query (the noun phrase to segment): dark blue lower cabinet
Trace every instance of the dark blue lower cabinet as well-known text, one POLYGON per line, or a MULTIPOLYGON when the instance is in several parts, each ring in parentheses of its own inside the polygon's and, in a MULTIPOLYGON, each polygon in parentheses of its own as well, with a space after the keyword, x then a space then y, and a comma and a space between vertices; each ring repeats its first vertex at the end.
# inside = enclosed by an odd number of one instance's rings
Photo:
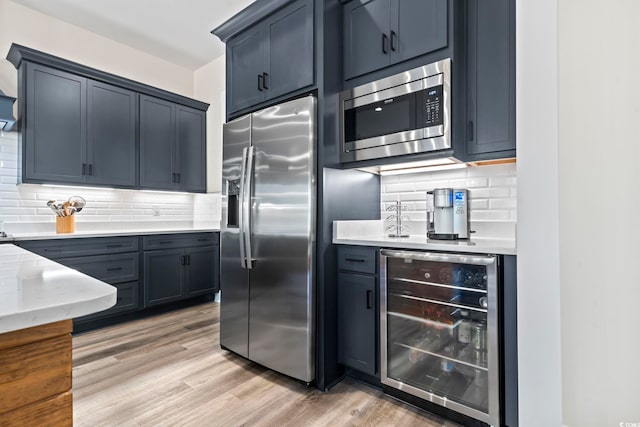
POLYGON ((117 295, 116 304, 112 307, 106 310, 98 312, 85 316, 74 319, 74 322, 84 322, 106 317, 122 314, 128 312, 134 311, 139 309, 139 281, 134 282, 120 283, 113 284, 111 285, 117 288, 117 295))
POLYGON ((163 250, 144 252, 144 299, 145 307, 166 303, 179 300, 183 298, 185 294, 185 275, 184 271, 185 257, 184 249, 170 249, 163 250))
POLYGON ((347 273, 338 273, 338 361, 344 365, 370 375, 376 375, 378 371, 376 362, 377 350, 376 309, 376 276, 347 273))
POLYGON ((206 246, 204 247, 186 249, 187 263, 187 296, 195 296, 208 293, 216 292, 218 289, 218 267, 215 261, 219 256, 219 246, 206 246))
POLYGON ((219 252, 219 246, 211 245, 207 246, 148 251, 144 251, 144 297, 145 307, 157 305, 206 294, 212 294, 218 290, 219 252))

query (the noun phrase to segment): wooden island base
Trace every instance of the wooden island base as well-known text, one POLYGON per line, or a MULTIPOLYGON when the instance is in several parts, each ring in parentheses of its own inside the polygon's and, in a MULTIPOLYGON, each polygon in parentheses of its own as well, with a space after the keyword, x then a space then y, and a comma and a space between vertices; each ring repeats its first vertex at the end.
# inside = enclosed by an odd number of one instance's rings
POLYGON ((71 337, 72 319, 62 321, 6 333, 0 335, 0 426, 23 426, 27 425, 48 426, 73 426, 72 405, 72 341, 71 337))

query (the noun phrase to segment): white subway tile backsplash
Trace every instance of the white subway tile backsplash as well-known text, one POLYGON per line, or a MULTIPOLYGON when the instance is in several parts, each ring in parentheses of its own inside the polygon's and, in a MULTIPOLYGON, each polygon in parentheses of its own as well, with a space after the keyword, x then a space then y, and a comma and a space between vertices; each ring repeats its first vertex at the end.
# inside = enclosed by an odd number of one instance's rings
POLYGON ((196 194, 109 189, 82 187, 51 186, 28 184, 18 185, 17 133, 11 132, 0 135, 0 221, 12 224, 13 228, 27 230, 30 222, 34 225, 56 221, 53 212, 46 206, 46 202, 51 199, 64 200, 74 195, 80 195, 87 200, 87 207, 76 216, 76 223, 88 225, 95 223, 110 224, 135 222, 136 226, 144 227, 144 223, 155 224, 178 224, 182 227, 197 223, 207 226, 217 226, 220 220, 220 194, 196 194), (202 209, 196 208, 203 205, 202 209))
POLYGON ((517 215, 516 197, 517 193, 516 164, 504 164, 434 172, 409 174, 381 177, 381 217, 385 220, 391 213, 385 210, 398 199, 402 200, 412 233, 424 233, 426 214, 426 192, 438 188, 452 187, 469 189, 470 219, 478 237, 490 237, 515 238, 515 223, 517 215))
POLYGON ((483 188, 487 187, 488 183, 488 178, 467 178, 465 179, 457 179, 449 181, 449 186, 453 188, 465 188, 469 189, 474 188, 483 188))
POLYGON ((403 192, 414 191, 414 182, 402 182, 404 183, 387 184, 384 186, 386 192, 403 192))
MULTIPOLYGON (((415 187, 416 191, 430 191, 436 188, 444 188, 449 187, 449 181, 440 179, 431 179, 427 176, 423 176, 419 182, 416 182, 415 187)), ((427 174, 430 175, 432 174, 427 174)))
POLYGON ((393 202, 398 200, 399 198, 399 194, 397 193, 381 193, 381 202, 393 202))
POLYGON ((469 204, 469 208, 472 210, 488 209, 489 207, 489 200, 485 199, 470 199, 469 204))
POLYGON ((490 178, 489 186, 516 186, 516 180, 515 176, 513 177, 500 177, 490 178))
POLYGON ((516 177, 516 163, 510 163, 508 164, 495 165, 476 167, 471 167, 467 169, 472 176, 479 176, 496 177, 503 176, 516 177))
POLYGON ((16 200, 12 200, 6 199, 8 200, 0 199, 0 208, 11 207, 18 207, 18 201, 16 200))
POLYGON ((478 188, 470 189, 470 199, 479 198, 503 198, 510 197, 510 187, 492 187, 490 188, 478 188))
POLYGON ((516 207, 516 199, 508 198, 504 198, 506 199, 494 199, 490 200, 490 209, 515 209, 516 207))
POLYGON ((511 221, 511 216, 509 210, 470 210, 470 221, 511 221))
POLYGON ((426 202, 426 193, 424 192, 412 192, 410 193, 401 193, 399 199, 402 201, 420 201, 425 200, 426 202))
POLYGON ((5 160, 0 157, 0 169, 17 169, 17 161, 5 160))

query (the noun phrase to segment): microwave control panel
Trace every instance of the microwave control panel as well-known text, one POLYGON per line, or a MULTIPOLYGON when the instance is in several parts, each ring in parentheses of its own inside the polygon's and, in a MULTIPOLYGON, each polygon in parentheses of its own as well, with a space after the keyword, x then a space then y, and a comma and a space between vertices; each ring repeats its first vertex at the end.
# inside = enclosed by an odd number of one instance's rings
POLYGON ((422 114, 424 127, 429 127, 442 125, 444 123, 443 110, 444 110, 443 105, 444 100, 443 91, 443 85, 428 88, 422 92, 423 96, 422 103, 422 114))

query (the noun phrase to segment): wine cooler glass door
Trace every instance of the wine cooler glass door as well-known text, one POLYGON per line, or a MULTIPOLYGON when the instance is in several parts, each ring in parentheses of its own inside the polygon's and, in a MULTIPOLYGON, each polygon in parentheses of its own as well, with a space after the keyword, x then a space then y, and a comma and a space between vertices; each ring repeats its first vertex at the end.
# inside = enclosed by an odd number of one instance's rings
POLYGON ((381 328, 382 382, 492 425, 499 425, 497 296, 496 257, 383 250, 381 254, 382 277, 381 328))

